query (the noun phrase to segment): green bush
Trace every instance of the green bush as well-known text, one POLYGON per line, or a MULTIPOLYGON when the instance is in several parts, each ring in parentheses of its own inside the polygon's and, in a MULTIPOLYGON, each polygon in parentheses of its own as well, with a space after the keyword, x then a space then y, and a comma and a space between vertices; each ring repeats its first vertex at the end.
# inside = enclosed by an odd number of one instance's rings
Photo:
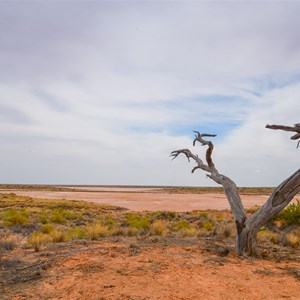
POLYGON ((290 205, 286 207, 283 211, 279 213, 275 219, 278 220, 282 221, 284 225, 300 225, 300 200, 297 200, 297 203, 290 204, 290 205))
POLYGON ((42 227, 42 231, 44 234, 48 234, 54 230, 54 227, 50 224, 46 224, 42 227))
POLYGON ((13 209, 10 209, 6 211, 5 210, 3 218, 4 224, 4 225, 9 226, 21 225, 25 225, 28 224, 28 212, 27 212, 24 210, 17 211, 13 209))
POLYGON ((83 219, 83 216, 79 213, 74 212, 70 210, 66 210, 68 211, 63 211, 63 216, 68 220, 72 220, 83 219))
POLYGON ((208 213, 206 212, 200 212, 199 215, 200 218, 207 218, 208 217, 208 213))
POLYGON ((208 231, 212 231, 214 225, 210 221, 206 221, 208 222, 205 222, 202 224, 203 228, 204 228, 208 231))
POLYGON ((66 223, 66 218, 64 216, 64 211, 60 209, 59 209, 52 211, 52 217, 51 215, 50 221, 54 223, 62 224, 66 223))
POLYGON ((82 228, 77 226, 72 228, 66 233, 66 240, 70 240, 85 239, 87 237, 87 233, 85 229, 86 228, 82 228))
POLYGON ((134 214, 127 214, 125 215, 126 221, 126 223, 131 227, 135 228, 139 230, 139 229, 143 229, 145 230, 149 229, 150 225, 150 219, 146 217, 141 216, 134 214))
POLYGON ((168 211, 166 212, 165 213, 165 214, 168 220, 172 220, 172 219, 176 218, 177 215, 176 212, 168 211))
POLYGON ((117 223, 118 225, 118 220, 110 216, 108 216, 105 218, 104 225, 108 226, 109 229, 113 229, 114 228, 117 223))
POLYGON ((40 218, 40 222, 43 224, 47 224, 48 222, 48 218, 46 214, 43 214, 40 218))
POLYGON ((181 220, 175 223, 175 228, 181 230, 187 229, 190 228, 190 223, 188 221, 184 220, 181 220))

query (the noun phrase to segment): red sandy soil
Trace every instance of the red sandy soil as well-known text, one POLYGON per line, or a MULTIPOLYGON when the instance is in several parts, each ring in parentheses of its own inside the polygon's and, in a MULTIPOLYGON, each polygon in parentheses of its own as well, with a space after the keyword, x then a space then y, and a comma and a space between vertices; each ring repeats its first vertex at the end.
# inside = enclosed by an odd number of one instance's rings
MULTIPOLYGON (((160 237, 146 242, 135 238, 120 238, 95 242, 87 241, 76 241, 50 245, 38 252, 25 248, 19 248, 0 254, 0 299, 9 300, 41 299, 116 300, 186 299, 194 300, 201 299, 210 300, 245 299, 249 300, 270 299, 300 299, 300 258, 299 249, 289 249, 275 245, 262 249, 266 259, 239 258, 234 255, 234 241, 222 240, 218 241, 212 237, 205 239, 190 239, 178 241, 172 241, 160 237)), ((116 205, 138 211, 143 210, 159 210, 186 211, 206 209, 225 209, 229 207, 224 194, 167 194, 159 190, 151 191, 102 191, 72 192, 8 190, 4 191, 33 197, 55 199, 74 199, 116 205)), ((261 205, 268 196, 252 195, 242 195, 242 199, 246 207, 261 205)))
MULTIPOLYGON (((286 261, 273 261, 253 259, 243 259, 235 257, 232 253, 225 257, 204 251, 205 246, 196 243, 187 245, 180 244, 165 245, 161 244, 140 246, 102 241, 88 244, 75 245, 65 248, 48 249, 37 253, 27 249, 26 259, 35 259, 33 266, 42 261, 46 262, 40 272, 40 277, 38 281, 24 283, 21 287, 17 285, 13 288, 4 292, 1 299, 23 300, 28 299, 94 299, 98 300, 119 299, 135 300, 148 299, 192 299, 225 299, 256 299, 299 299, 300 291, 300 281, 295 275, 300 269, 300 262, 286 261)), ((22 268, 20 273, 30 270, 22 268)))
MULTIPOLYGON (((97 190, 89 191, 75 191, 38 191, 16 190, 0 190, 6 193, 12 192, 18 195, 23 195, 35 198, 57 199, 80 200, 102 204, 108 204, 121 207, 124 207, 134 211, 142 211, 146 210, 151 211, 162 211, 167 210, 181 212, 185 212, 195 210, 201 210, 212 209, 217 210, 230 209, 228 202, 225 195, 220 193, 186 194, 167 193, 159 191, 159 189, 153 190, 154 189, 148 190, 142 189, 142 193, 140 189, 134 189, 130 191, 121 189, 121 193, 117 188, 113 192, 110 188, 110 191, 97 190)), ((250 208, 256 205, 262 205, 268 197, 267 195, 241 195, 245 208, 250 208)))

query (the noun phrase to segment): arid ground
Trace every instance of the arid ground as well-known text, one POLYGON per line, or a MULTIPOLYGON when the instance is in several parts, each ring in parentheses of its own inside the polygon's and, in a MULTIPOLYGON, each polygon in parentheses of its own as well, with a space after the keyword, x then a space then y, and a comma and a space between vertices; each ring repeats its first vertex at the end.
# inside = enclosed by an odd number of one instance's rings
MULTIPOLYGON (((231 226, 231 219, 225 197, 220 192, 206 193, 190 193, 171 190, 153 189, 106 189, 88 188, 84 191, 80 188, 74 187, 69 191, 34 189, 14 189, 2 190, 1 215, 3 221, 0 230, 13 233, 20 245, 0 250, 0 299, 136 299, 299 299, 300 291, 300 246, 292 247, 262 239, 259 247, 262 254, 262 258, 241 258, 236 256, 234 250, 234 232, 227 234, 218 222, 225 222, 226 226, 231 226), (123 210, 113 207, 99 208, 99 212, 105 214, 105 220, 111 220, 111 215, 122 220, 124 213, 131 214, 132 210, 138 211, 160 211, 160 214, 148 212, 146 216, 152 216, 150 228, 126 235, 122 234, 100 235, 95 239, 87 237, 73 240, 63 239, 61 241, 42 244, 35 249, 27 244, 26 239, 22 237, 25 231, 36 230, 42 226, 29 223, 22 226, 5 227, 5 205, 10 202, 13 208, 24 210, 28 206, 34 219, 38 210, 42 207, 63 203, 65 210, 71 210, 69 205, 76 205, 61 199, 76 199, 125 207, 131 210, 123 210), (153 225, 160 217, 159 221, 169 222, 177 231, 173 234, 153 233, 153 225), (208 218, 216 229, 206 228, 206 219, 199 226, 199 219, 208 218), (34 197, 30 197, 5 196, 7 192, 34 197), (192 227, 179 227, 187 220, 192 223, 192 227), (36 199, 37 204, 33 205, 35 198, 48 198, 52 201, 36 199), (163 211, 177 211, 173 215, 163 211), (218 213, 215 209, 226 209, 218 213)), ((268 195, 251 194, 241 196, 247 208, 262 204, 268 195)), ((71 219, 63 224, 57 224, 50 218, 55 226, 62 229, 68 222, 87 223, 92 211, 97 215, 96 206, 91 206, 83 219, 71 219)), ((78 209, 86 206, 78 201, 78 209)))
MULTIPOLYGON (((36 190, 31 188, 27 189, 16 189, 1 189, 7 193, 12 192, 19 195, 29 196, 35 198, 57 199, 78 200, 86 201, 101 204, 108 204, 127 208, 136 211, 150 211, 167 210, 180 212, 181 211, 204 210, 210 209, 221 210, 230 208, 225 195, 221 190, 217 192, 214 190, 203 191, 200 193, 190 192, 178 192, 174 189, 133 187, 69 187, 62 190, 54 189, 45 190, 41 189, 36 190)), ((268 197, 268 194, 249 193, 251 194, 241 194, 245 208, 250 208, 256 205, 262 205, 268 197)))

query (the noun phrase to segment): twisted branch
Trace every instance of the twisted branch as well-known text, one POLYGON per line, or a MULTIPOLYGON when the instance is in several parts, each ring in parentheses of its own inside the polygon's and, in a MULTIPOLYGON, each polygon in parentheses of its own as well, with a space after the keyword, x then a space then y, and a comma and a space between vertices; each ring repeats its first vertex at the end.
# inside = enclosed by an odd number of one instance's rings
POLYGON ((174 158, 171 159, 173 160, 179 156, 180 154, 184 154, 190 163, 190 158, 192 158, 197 164, 197 166, 192 169, 192 173, 194 173, 196 169, 201 169, 210 172, 209 168, 203 162, 198 156, 199 155, 195 155, 188 149, 182 149, 178 150, 172 151, 170 156, 174 158))
POLYGON ((214 168, 214 164, 213 164, 211 156, 214 148, 213 144, 211 141, 207 141, 202 138, 205 137, 214 137, 217 135, 213 134, 207 134, 205 133, 201 134, 197 131, 194 131, 196 134, 195 138, 193 142, 193 146, 195 146, 196 142, 196 141, 200 142, 202 146, 203 146, 207 145, 208 147, 206 151, 206 160, 209 167, 214 168))
POLYGON ((266 128, 271 129, 277 130, 281 130, 295 132, 297 133, 290 138, 290 139, 295 140, 299 139, 298 143, 296 148, 298 148, 300 143, 300 123, 296 123, 298 124, 294 124, 294 126, 275 125, 266 125, 266 128))
MULTIPOLYGON (((196 134, 195 138, 193 142, 193 146, 195 146, 196 142, 200 142, 202 146, 203 146, 207 145, 208 147, 206 151, 206 157, 207 165, 204 164, 202 160, 197 156, 199 155, 195 155, 188 149, 184 149, 173 151, 171 153, 172 158, 173 157, 172 161, 173 160, 179 156, 180 154, 184 154, 190 163, 190 158, 192 158, 197 164, 197 166, 192 169, 192 173, 194 173, 196 169, 201 169, 210 173, 215 172, 213 171, 217 172, 215 168, 211 157, 212 155, 213 149, 214 147, 212 142, 210 141, 204 140, 203 137, 214 137, 217 135, 213 134, 209 134, 205 133, 201 134, 197 131, 194 131, 196 134)), ((208 176, 211 178, 210 174, 208 176)))
POLYGON ((208 172, 207 177, 208 177, 217 183, 222 185, 223 187, 236 220, 241 224, 244 224, 246 219, 247 219, 247 215, 240 198, 236 184, 228 177, 219 173, 217 169, 216 169, 212 160, 212 154, 214 147, 213 143, 202 138, 205 137, 215 137, 215 134, 209 134, 205 133, 201 134, 197 131, 194 131, 196 134, 195 138, 193 142, 193 146, 195 146, 197 141, 203 146, 207 146, 206 155, 206 159, 207 165, 196 155, 192 153, 189 149, 184 149, 173 151, 171 155, 173 159, 177 158, 180 154, 184 154, 187 158, 189 162, 191 157, 197 164, 192 170, 192 174, 198 169, 208 172))

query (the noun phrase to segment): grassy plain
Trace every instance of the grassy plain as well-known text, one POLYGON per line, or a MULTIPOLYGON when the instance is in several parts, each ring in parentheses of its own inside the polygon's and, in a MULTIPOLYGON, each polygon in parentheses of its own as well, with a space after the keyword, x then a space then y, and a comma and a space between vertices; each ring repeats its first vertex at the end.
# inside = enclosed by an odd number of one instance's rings
MULTIPOLYGON (((74 255, 83 252, 94 250, 95 245, 101 248, 103 243, 109 243, 106 249, 109 253, 113 247, 125 247, 129 252, 130 256, 136 256, 139 252, 147 251, 152 248, 154 252, 162 248, 169 250, 178 247, 182 249, 187 247, 208 255, 214 259, 216 264, 223 264, 231 259, 237 259, 234 254, 235 232, 235 227, 232 215, 229 210, 218 211, 214 210, 185 212, 157 211, 134 212, 123 208, 80 201, 36 199, 26 196, 18 196, 12 193, 8 194, 2 193, 0 197, 0 270, 0 291, 7 299, 11 299, 15 296, 24 293, 32 299, 40 297, 34 294, 34 287, 43 283, 44 279, 51 268, 56 270, 63 256, 65 260, 72 260, 74 255)), ((300 232, 300 202, 291 205, 258 233, 258 242, 264 260, 275 261, 289 261, 297 264, 291 267, 286 265, 286 274, 300 280, 300 258, 299 254, 300 232)), ((104 288, 104 299, 115 299, 106 292, 108 288, 104 288)), ((171 192, 185 193, 186 189, 175 189, 171 192)), ((254 213, 259 207, 247 210, 249 214, 254 213)), ((257 193, 257 188, 246 192, 257 193)), ((191 192, 201 193, 200 189, 196 189, 191 192)), ((55 299, 53 292, 48 299, 55 299)), ((126 297, 119 299, 134 299, 126 297)), ((136 299, 149 299, 145 297, 136 299)))

